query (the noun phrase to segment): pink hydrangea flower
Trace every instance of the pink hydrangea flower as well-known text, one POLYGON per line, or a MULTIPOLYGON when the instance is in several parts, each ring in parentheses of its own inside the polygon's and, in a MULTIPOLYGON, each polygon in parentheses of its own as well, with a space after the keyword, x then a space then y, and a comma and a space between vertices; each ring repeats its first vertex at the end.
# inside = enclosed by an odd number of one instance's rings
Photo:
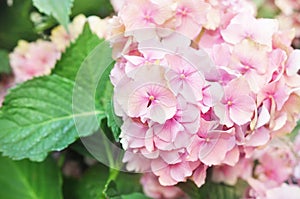
POLYGON ((175 186, 163 186, 158 182, 158 178, 153 174, 149 173, 144 173, 141 179, 141 183, 143 186, 144 193, 148 196, 155 199, 170 199, 183 198, 186 196, 185 195, 181 189, 175 186))
POLYGON ((124 24, 128 30, 133 30, 141 28, 155 27, 157 25, 162 25, 171 15, 171 10, 169 6, 163 4, 166 2, 158 2, 146 0, 129 0, 125 2, 124 8, 119 11, 119 15, 121 18, 124 24))
POLYGON ((230 127, 234 124, 241 125, 245 124, 250 121, 253 116, 254 110, 256 109, 256 105, 254 100, 251 96, 251 92, 249 86, 247 82, 244 78, 238 78, 240 79, 235 79, 228 83, 224 89, 225 94, 220 104, 214 107, 216 115, 220 118, 220 122, 230 127))
POLYGON ((51 41, 56 45, 57 49, 58 49, 63 52, 70 44, 70 43, 75 41, 78 36, 79 36, 83 29, 84 25, 86 21, 86 17, 83 15, 77 15, 73 20, 68 26, 69 32, 62 26, 60 25, 52 29, 50 39, 51 37, 51 41))
POLYGON ((285 183, 278 187, 272 189, 268 189, 266 192, 266 196, 264 197, 258 197, 258 199, 262 198, 263 199, 279 199, 283 198, 296 199, 299 197, 300 193, 300 187, 295 185, 290 185, 285 183))
POLYGON ((292 154, 285 148, 278 150, 269 144, 277 137, 281 137, 291 131, 300 117, 300 94, 298 52, 290 47, 293 36, 292 31, 279 29, 278 21, 274 19, 258 19, 254 17, 255 10, 252 2, 243 0, 234 1, 214 0, 197 1, 189 0, 167 0, 163 1, 149 0, 125 0, 124 6, 120 10, 118 16, 110 20, 111 30, 109 34, 113 49, 113 55, 117 62, 111 73, 111 80, 114 86, 115 113, 124 120, 120 137, 123 148, 126 150, 124 160, 127 164, 128 169, 136 171, 148 171, 155 175, 161 185, 170 186, 191 179, 200 187, 205 181, 207 168, 214 167, 214 181, 233 184, 241 177, 250 184, 252 192, 260 196, 266 196, 266 190, 278 187, 292 175, 292 171, 295 166, 292 154), (277 159, 284 170, 276 171, 274 166, 277 159), (255 159, 260 163, 253 168, 255 159), (246 172, 240 172, 246 167, 246 172))
POLYGON ((73 20, 68 26, 68 31, 61 25, 58 26, 52 29, 50 37, 51 40, 55 45, 59 51, 64 52, 69 45, 76 40, 81 33, 82 33, 84 26, 86 22, 89 24, 91 31, 95 34, 100 38, 106 38, 109 36, 108 23, 110 19, 111 18, 108 18, 102 19, 97 16, 89 16, 87 19, 84 15, 80 14, 81 15, 76 16, 73 20))
POLYGON ((2 76, 1 78, 0 85, 0 107, 1 107, 5 97, 9 88, 11 88, 15 83, 13 77, 6 76, 2 76))
POLYGON ((21 40, 18 45, 14 50, 14 52, 10 54, 10 62, 13 72, 15 76, 15 80, 17 83, 25 81, 37 76, 47 75, 50 74, 51 70, 55 65, 57 60, 60 58, 61 54, 56 48, 56 46, 52 43, 47 41, 39 40, 35 42, 29 43, 25 41, 21 40))

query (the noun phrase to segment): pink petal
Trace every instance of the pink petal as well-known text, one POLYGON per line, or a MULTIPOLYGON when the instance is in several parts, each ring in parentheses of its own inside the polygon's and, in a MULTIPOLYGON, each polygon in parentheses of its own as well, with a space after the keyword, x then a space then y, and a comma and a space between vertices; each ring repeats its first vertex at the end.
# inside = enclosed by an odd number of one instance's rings
POLYGON ((233 103, 230 108, 229 106, 229 111, 230 117, 232 121, 239 125, 242 125, 248 122, 250 122, 254 112, 254 110, 256 107, 254 100, 250 97, 245 95, 241 95, 240 97, 233 100, 232 103, 233 103))
POLYGON ((194 171, 192 178, 192 179, 195 183, 198 186, 196 187, 200 187, 205 183, 206 175, 207 166, 202 164, 194 171))

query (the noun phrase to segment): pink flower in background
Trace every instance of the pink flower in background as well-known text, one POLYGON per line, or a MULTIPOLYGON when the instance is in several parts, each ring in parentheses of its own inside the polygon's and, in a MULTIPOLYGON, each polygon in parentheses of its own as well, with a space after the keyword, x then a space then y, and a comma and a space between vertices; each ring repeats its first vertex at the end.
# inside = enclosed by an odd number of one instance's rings
POLYGON ((300 187, 296 185, 290 185, 285 183, 280 186, 281 187, 275 187, 277 188, 270 189, 266 191, 266 196, 264 197, 258 197, 258 199, 262 198, 263 199, 280 199, 285 198, 294 199, 298 199, 300 194, 300 187))
POLYGON ((111 3, 115 11, 117 12, 121 9, 125 2, 125 0, 110 0, 111 3))
POLYGON ((141 184, 143 185, 143 189, 146 195, 152 198, 157 199, 169 199, 184 198, 185 196, 184 192, 180 190, 181 189, 175 186, 163 186, 158 182, 158 178, 153 174, 149 173, 144 173, 141 179, 141 184))
POLYGON ((82 32, 85 24, 86 22, 89 24, 91 31, 95 34, 100 38, 106 38, 109 36, 108 25, 110 18, 108 18, 102 19, 97 16, 92 16, 86 17, 82 14, 75 16, 72 22, 68 25, 68 31, 61 25, 58 26, 52 29, 50 37, 52 43, 56 46, 59 51, 63 52, 65 51, 67 47, 69 47, 71 43, 75 42, 75 41, 82 32))
POLYGON ((5 97, 8 91, 8 89, 15 85, 14 78, 9 76, 3 76, 1 77, 0 86, 0 107, 1 107, 5 97))
POLYGON ((10 54, 10 62, 13 72, 15 76, 15 81, 18 83, 31 79, 34 77, 50 74, 51 70, 55 65, 57 60, 60 58, 61 54, 56 48, 56 47, 53 43, 46 41, 39 40, 35 42, 29 43, 25 41, 21 40, 18 45, 14 50, 14 52, 10 54))
MULTIPOLYGON (((258 160, 259 162, 258 166, 256 166, 254 173, 254 174, 260 181, 268 183, 269 181, 273 181, 279 184, 280 184, 286 181, 292 175, 294 166, 296 162, 296 160, 291 148, 290 149, 288 145, 285 145, 279 142, 280 143, 275 143, 275 147, 271 145, 264 150, 261 155, 259 154, 258 160)), ((257 152, 260 153, 259 151, 257 152)))
POLYGON ((63 52, 70 44, 70 43, 75 41, 78 36, 79 36, 83 29, 84 25, 86 21, 86 17, 83 15, 77 15, 73 20, 68 26, 69 30, 69 32, 66 31, 64 27, 60 25, 52 29, 50 39, 51 37, 51 41, 56 45, 57 49, 63 52))
POLYGON ((236 184, 240 177, 240 179, 242 179, 246 180, 247 179, 252 175, 253 164, 252 159, 248 159, 243 157, 239 159, 239 161, 233 166, 225 165, 217 166, 213 168, 212 180, 215 182, 221 183, 222 182, 232 186, 236 184))

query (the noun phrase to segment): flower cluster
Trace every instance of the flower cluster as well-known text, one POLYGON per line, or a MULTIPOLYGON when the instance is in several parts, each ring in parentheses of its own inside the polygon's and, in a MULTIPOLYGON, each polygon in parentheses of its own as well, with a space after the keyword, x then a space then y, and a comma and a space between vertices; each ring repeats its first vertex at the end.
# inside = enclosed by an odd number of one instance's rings
POLYGON ((15 48, 13 53, 10 54, 10 64, 12 68, 15 77, 15 81, 18 83, 23 82, 37 76, 41 76, 43 75, 50 74, 51 70, 55 65, 56 61, 60 58, 61 54, 56 48, 54 44, 48 41, 40 40, 33 42, 29 43, 23 40, 20 40, 17 47, 15 48))
POLYGON ((240 178, 247 182, 250 186, 245 193, 245 198, 262 198, 266 199, 281 198, 287 197, 292 198, 299 195, 300 191, 299 183, 300 175, 299 176, 300 160, 300 150, 299 146, 300 136, 298 135, 294 143, 285 137, 275 138, 265 147, 259 150, 256 150, 252 156, 248 158, 243 157, 239 162, 239 163, 234 166, 223 165, 214 167, 213 170, 212 180, 216 182, 222 182, 231 185, 235 185, 239 177, 240 178))
POLYGON ((61 25, 58 26, 52 29, 50 38, 52 43, 54 43, 56 47, 59 51, 64 52, 67 47, 78 38, 78 37, 82 32, 85 24, 87 21, 89 25, 92 32, 98 36, 100 38, 105 38, 107 33, 107 25, 109 18, 102 19, 96 16, 89 16, 87 19, 84 15, 80 14, 80 15, 76 16, 73 20, 68 26, 68 31, 61 25))
POLYGON ((290 30, 294 31, 295 37, 294 41, 293 42, 294 47, 299 48, 300 48, 300 42, 299 44, 300 34, 300 5, 299 1, 295 0, 264 0, 259 3, 260 16, 261 15, 265 15, 264 11, 268 11, 270 13, 266 14, 270 17, 273 17, 277 19, 278 19, 280 28, 284 30, 290 30))
POLYGON ((279 21, 281 26, 284 28, 295 28, 296 33, 296 37, 300 37, 300 5, 299 1, 295 0, 276 0, 275 3, 275 5, 279 8, 281 12, 279 16, 277 17, 279 21))
MULTIPOLYGON (((299 74, 300 64, 300 51, 289 47, 294 36, 292 31, 279 29, 279 21, 272 19, 255 19, 255 9, 250 1, 240 0, 233 1, 219 0, 204 0, 200 1, 186 0, 166 0, 162 1, 150 0, 126 0, 117 17, 112 18, 109 22, 111 26, 110 39, 113 47, 114 57, 117 61, 111 73, 111 80, 115 88, 114 93, 115 111, 124 121, 120 138, 123 147, 126 151, 124 159, 128 169, 143 172, 150 172, 157 176, 161 185, 168 186, 191 179, 200 187, 205 181, 207 167, 215 166, 239 167, 240 174, 231 178, 231 183, 235 183, 237 178, 252 172, 250 166, 245 173, 244 165, 249 165, 249 158, 255 156, 256 152, 272 140, 288 133, 296 126, 300 111, 300 78, 299 74)), ((256 172, 263 172, 263 167, 256 172)), ((221 180, 221 175, 214 177, 221 180)))

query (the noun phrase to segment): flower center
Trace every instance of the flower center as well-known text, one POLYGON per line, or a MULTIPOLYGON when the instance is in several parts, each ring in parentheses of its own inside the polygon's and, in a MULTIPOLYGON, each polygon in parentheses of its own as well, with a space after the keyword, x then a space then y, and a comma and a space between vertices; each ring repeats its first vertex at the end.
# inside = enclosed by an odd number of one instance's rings
POLYGON ((150 95, 148 99, 149 99, 147 106, 147 108, 150 106, 155 99, 156 98, 152 95, 150 95))
POLYGON ((178 9, 178 11, 182 16, 186 16, 188 13, 188 8, 183 7, 183 8, 178 9))
POLYGON ((227 103, 229 107, 230 106, 232 105, 232 101, 229 100, 227 103))

